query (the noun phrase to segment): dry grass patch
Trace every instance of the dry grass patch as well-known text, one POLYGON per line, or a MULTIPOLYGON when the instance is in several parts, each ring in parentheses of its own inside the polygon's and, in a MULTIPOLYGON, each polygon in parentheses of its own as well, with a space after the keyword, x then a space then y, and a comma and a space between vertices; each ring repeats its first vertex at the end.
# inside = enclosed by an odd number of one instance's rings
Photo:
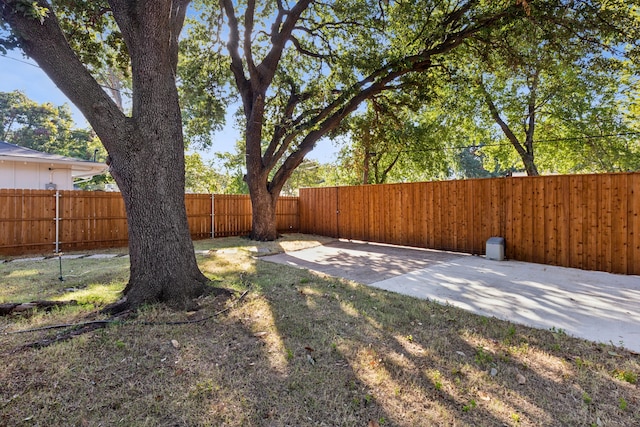
MULTIPOLYGON (((176 312, 161 306, 145 307, 132 319, 38 350, 14 350, 49 333, 1 334, 0 343, 4 368, 0 373, 0 425, 245 426, 367 426, 370 420, 382 426, 581 426, 640 426, 640 394, 637 383, 640 366, 639 356, 621 349, 570 338, 560 332, 537 330, 471 314, 452 307, 393 294, 342 280, 321 277, 306 271, 260 261, 258 255, 319 244, 319 238, 296 235, 266 244, 236 238, 196 241, 197 250, 211 250, 198 258, 202 269, 217 285, 250 293, 225 313, 202 322, 176 325, 169 322, 197 320, 220 312, 223 303, 210 296, 202 299, 198 313, 176 312)), ((94 297, 90 290, 102 286, 89 272, 81 285, 91 303, 80 310, 64 309, 27 318, 15 317, 0 319, 0 330, 5 333, 40 325, 77 321, 108 301, 94 297)), ((49 297, 71 297, 81 291, 65 291, 60 283, 45 284, 40 288, 30 281, 20 282, 23 267, 33 271, 34 265, 7 269, 12 263, 2 264, 3 273, 12 273, 9 293, 31 299, 29 292, 41 292, 49 297)), ((99 277, 107 284, 126 283, 126 263, 120 266, 111 260, 101 260, 110 275, 99 277)))
POLYGON ((119 292, 122 288, 122 284, 127 282, 129 261, 127 256, 119 256, 108 260, 83 258, 75 259, 62 259, 62 282, 60 278, 60 261, 57 257, 31 261, 15 261, 0 263, 0 274, 2 286, 0 290, 0 303, 7 302, 20 302, 49 299, 59 300, 72 299, 81 299, 85 296, 91 295, 99 301, 86 300, 86 303, 99 302, 112 298, 108 294, 113 291, 119 292), (96 290, 86 291, 93 287, 100 287, 105 293, 96 290))

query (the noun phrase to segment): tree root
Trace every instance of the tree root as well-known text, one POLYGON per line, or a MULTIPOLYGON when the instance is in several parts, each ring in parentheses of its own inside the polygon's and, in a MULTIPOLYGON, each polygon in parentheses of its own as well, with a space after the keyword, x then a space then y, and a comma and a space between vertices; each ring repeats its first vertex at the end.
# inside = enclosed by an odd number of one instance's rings
MULTIPOLYGON (((25 344, 17 348, 13 352, 35 348, 36 349, 44 348, 56 343, 65 341, 77 336, 105 327, 110 324, 135 325, 155 326, 158 325, 180 325, 200 323, 218 316, 229 311, 239 303, 250 291, 246 290, 229 306, 208 316, 198 319, 183 321, 163 322, 129 321, 125 319, 130 315, 129 311, 121 311, 118 316, 114 316, 108 319, 75 323, 52 325, 38 328, 9 332, 4 334, 18 334, 48 330, 68 328, 69 330, 59 333, 52 337, 47 337, 40 340, 25 344)), ((223 293, 220 289, 216 289, 214 293, 217 295, 232 295, 234 294, 225 288, 223 293)))
POLYGON ((44 309, 45 311, 49 311, 54 308, 70 305, 77 305, 77 300, 61 301, 51 301, 41 300, 39 301, 34 301, 26 303, 4 303, 0 304, 0 316, 5 316, 23 313, 29 313, 37 309, 44 309))
POLYGON ((104 328, 107 324, 116 322, 112 320, 113 321, 102 321, 86 322, 80 326, 75 326, 74 329, 58 334, 54 337, 48 337, 34 342, 28 343, 15 350, 38 349, 47 347, 55 343, 66 341, 72 338, 95 330, 100 328, 104 328))

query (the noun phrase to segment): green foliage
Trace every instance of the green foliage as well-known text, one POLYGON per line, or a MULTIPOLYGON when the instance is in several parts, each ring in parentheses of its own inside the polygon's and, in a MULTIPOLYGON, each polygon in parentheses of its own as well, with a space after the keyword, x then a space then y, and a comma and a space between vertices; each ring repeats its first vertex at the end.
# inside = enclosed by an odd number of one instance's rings
POLYGON ((287 361, 291 361, 294 359, 294 355, 293 351, 289 348, 285 348, 285 356, 287 360, 287 361))
POLYGON ((96 136, 91 130, 75 128, 70 109, 67 105, 55 106, 49 103, 39 104, 31 100, 23 93, 19 91, 12 92, 0 92, 0 140, 28 148, 44 152, 89 160, 94 158, 96 149, 103 160, 105 152, 96 136))
POLYGON ((101 0, 89 2, 80 2, 73 0, 55 0, 52 4, 56 15, 71 47, 83 62, 95 76, 104 75, 110 70, 118 72, 128 79, 130 75, 129 54, 125 43, 112 15, 109 3, 105 0, 101 0))
MULTIPOLYGON (((87 160, 105 161, 106 151, 93 131, 89 129, 80 129, 76 128, 71 116, 71 111, 67 105, 55 106, 49 103, 39 104, 31 100, 23 93, 19 91, 0 92, 0 140, 24 147, 47 153, 87 160)), ((96 188, 105 183, 114 181, 109 175, 100 175, 80 184, 81 188, 90 189, 96 188)))
POLYGON ((474 358, 476 363, 481 366, 485 366, 493 362, 495 360, 494 359, 491 353, 481 346, 476 347, 476 352, 474 358))
POLYGON ((463 406, 462 411, 464 412, 468 412, 472 409, 477 407, 477 402, 473 399, 471 399, 468 404, 463 406))
POLYGON ((628 402, 622 397, 621 396, 618 400, 619 404, 618 406, 620 409, 620 410, 624 411, 628 409, 628 402))
POLYGON ((467 66, 457 67, 456 77, 460 90, 459 101, 465 114, 474 109, 478 130, 489 131, 489 139, 481 151, 489 170, 497 163, 502 171, 514 168, 566 173, 637 170, 639 147, 632 135, 631 121, 624 119, 627 107, 621 101, 628 85, 625 81, 626 66, 622 59, 625 55, 618 50, 621 43, 638 43, 630 35, 638 33, 638 26, 621 5, 610 5, 606 14, 600 14, 598 2, 585 8, 558 10, 543 4, 534 6, 531 13, 539 19, 515 21, 503 27, 488 30, 460 51, 459 61, 466 60, 467 66), (618 30, 626 24, 627 35, 618 30), (555 20, 541 19, 553 14, 555 20), (593 19, 593 13, 599 13, 597 21, 593 19))
POLYGON ((217 193, 221 191, 221 182, 223 179, 214 169, 211 163, 205 164, 198 153, 185 154, 185 187, 187 192, 200 193, 217 193))
POLYGON ((350 175, 347 179, 349 184, 377 184, 402 181, 417 181, 445 177, 449 175, 450 160, 442 139, 438 139, 438 131, 442 125, 444 119, 436 112, 425 109, 413 109, 406 105, 401 96, 395 97, 389 94, 369 100, 367 110, 346 120, 342 127, 346 131, 349 141, 343 148, 340 154, 341 167, 350 175))
POLYGON ((237 141, 235 153, 226 152, 220 153, 216 153, 214 162, 217 169, 221 171, 222 181, 220 185, 220 192, 226 194, 250 194, 244 177, 246 172, 245 165, 245 152, 241 141, 237 141))
POLYGON ((235 96, 227 90, 231 82, 228 56, 222 55, 219 32, 220 28, 216 13, 207 8, 201 15, 199 19, 188 19, 185 37, 180 42, 180 53, 178 65, 178 89, 181 97, 182 115, 186 142, 192 148, 199 148, 210 147, 213 143, 212 135, 215 131, 220 130, 225 118, 225 111, 235 96), (211 43, 209 39, 213 35, 217 43, 211 43))
POLYGON ((299 188, 325 186, 327 182, 326 177, 331 171, 331 166, 321 164, 314 160, 304 160, 300 166, 294 171, 283 187, 281 195, 297 196, 299 188))
POLYGON ((48 15, 49 11, 47 7, 40 6, 37 1, 25 0, 19 0, 14 2, 13 6, 16 12, 21 14, 27 17, 37 20, 42 23, 46 17, 48 15))
POLYGON ((634 384, 634 385, 638 383, 638 376, 635 372, 627 370, 623 370, 615 369, 613 377, 621 381, 624 381, 630 384, 634 384))

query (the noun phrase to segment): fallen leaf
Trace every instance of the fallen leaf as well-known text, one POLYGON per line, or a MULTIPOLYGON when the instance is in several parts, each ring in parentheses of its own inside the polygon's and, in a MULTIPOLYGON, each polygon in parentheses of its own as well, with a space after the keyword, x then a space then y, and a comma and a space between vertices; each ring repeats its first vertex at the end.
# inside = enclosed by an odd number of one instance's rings
POLYGON ((177 340, 173 339, 172 341, 171 339, 171 343, 174 348, 178 349, 180 348, 180 344, 177 340))
POLYGON ((312 364, 313 365, 315 365, 316 362, 314 358, 309 354, 307 354, 307 358, 308 362, 312 364))
POLYGON ((254 337, 261 338, 267 335, 269 333, 265 331, 261 331, 263 332, 258 332, 254 333, 254 337))
POLYGON ((315 350, 312 348, 308 346, 303 347, 308 351, 310 352, 314 352, 315 350))
POLYGON ((368 425, 368 427, 380 427, 379 423, 377 421, 373 420, 369 420, 368 425))
POLYGON ((456 355, 457 354, 463 357, 466 357, 466 354, 464 352, 460 351, 456 351, 456 355))
POLYGON ((490 401, 490 396, 485 393, 480 391, 478 394, 481 400, 486 401, 490 401))
POLYGON ((522 374, 518 373, 516 377, 518 384, 523 385, 526 383, 526 376, 525 378, 522 374))

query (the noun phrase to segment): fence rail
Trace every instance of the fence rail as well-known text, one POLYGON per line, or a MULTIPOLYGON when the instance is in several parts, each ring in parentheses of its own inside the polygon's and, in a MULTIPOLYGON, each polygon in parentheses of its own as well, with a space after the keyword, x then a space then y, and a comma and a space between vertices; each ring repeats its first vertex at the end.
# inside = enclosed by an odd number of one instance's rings
POLYGON ((625 274, 640 274, 640 173, 622 173, 618 174, 574 175, 488 179, 305 189, 300 189, 300 231, 304 233, 478 254, 484 254, 486 240, 494 235, 504 237, 506 242, 506 257, 516 260, 625 274))
MULTIPOLYGON (((64 251, 126 246, 128 241, 127 223, 124 203, 120 193, 71 191, 29 190, 0 189, 0 255, 17 255, 33 253, 50 253, 56 250, 56 244, 64 251), (58 210, 56 210, 56 194, 58 194, 58 210), (56 234, 56 222, 59 228, 56 234)), ((192 239, 244 235, 251 233, 251 203, 248 195, 230 195, 186 194, 185 202, 192 239)), ((278 230, 282 232, 298 232, 298 197, 280 197, 276 211, 278 230)))

